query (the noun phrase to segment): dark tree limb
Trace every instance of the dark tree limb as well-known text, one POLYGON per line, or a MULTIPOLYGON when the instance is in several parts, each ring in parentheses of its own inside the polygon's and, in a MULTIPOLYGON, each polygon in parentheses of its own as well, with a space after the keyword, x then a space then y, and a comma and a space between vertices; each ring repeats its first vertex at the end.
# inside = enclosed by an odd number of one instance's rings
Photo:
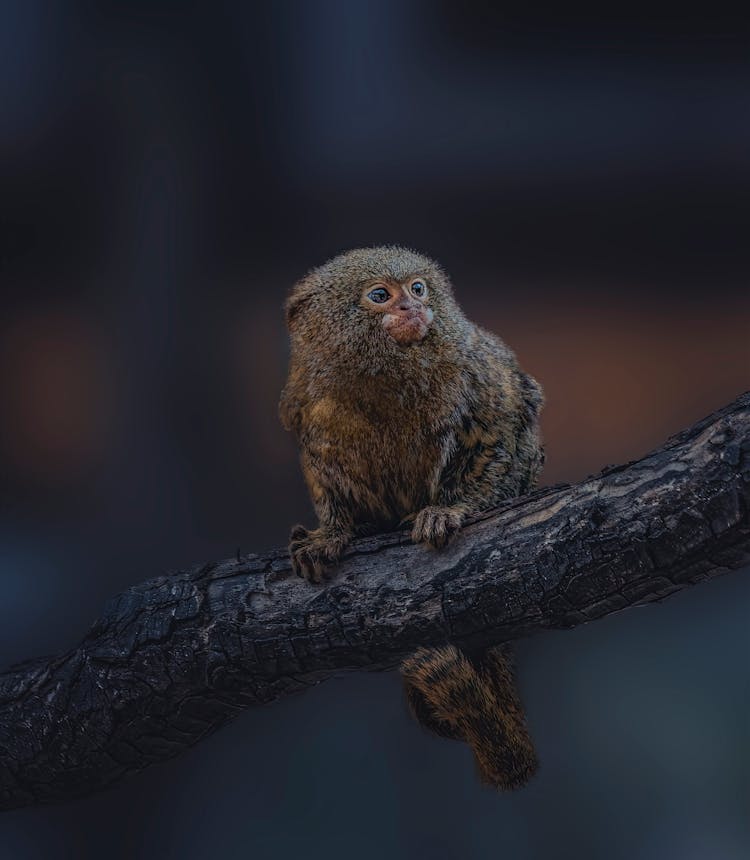
POLYGON ((63 655, 20 664, 0 675, 0 809, 60 800, 97 790, 127 774, 182 752, 251 704, 264 703, 316 683, 343 669, 390 669, 417 646, 453 641, 470 648, 517 638, 545 628, 568 628, 629 606, 661 598, 688 585, 750 563, 750 396, 749 392, 637 462, 609 469, 576 485, 552 487, 511 502, 466 526, 453 545, 439 552, 411 544, 403 532, 358 541, 326 588, 314 587, 292 576, 286 552, 279 551, 216 563, 144 582, 114 598, 79 647, 63 655))

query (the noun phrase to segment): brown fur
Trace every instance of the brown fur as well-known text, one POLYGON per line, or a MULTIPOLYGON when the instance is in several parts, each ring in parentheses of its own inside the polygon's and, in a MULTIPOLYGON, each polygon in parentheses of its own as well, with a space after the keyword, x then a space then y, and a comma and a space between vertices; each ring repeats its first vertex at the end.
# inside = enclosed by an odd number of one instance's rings
POLYGON ((401 668, 408 702, 415 718, 441 736, 467 741, 474 753, 481 781, 499 789, 511 789, 522 786, 535 772, 538 766, 535 752, 526 726, 524 714, 513 672, 510 648, 502 647, 488 650, 478 665, 474 665, 455 645, 441 648, 420 649, 403 663, 401 668))
MULTIPOLYGON (((311 271, 294 289, 285 307, 291 339, 290 370, 279 408, 282 421, 298 438, 303 471, 320 524, 316 530, 294 527, 289 550, 295 571, 313 581, 320 581, 354 536, 411 524, 413 539, 440 548, 459 530, 464 518, 532 489, 543 461, 537 421, 542 402, 541 388, 518 367, 515 356, 501 340, 467 320, 456 303, 448 277, 434 261, 401 247, 381 247, 352 250, 311 271), (375 310, 362 305, 362 290, 373 279, 399 284, 416 275, 427 283, 433 320, 423 340, 404 347, 388 336, 375 310)), ((490 650, 476 666, 453 647, 420 651, 403 665, 407 697, 420 722, 442 735, 462 738, 472 746, 484 780, 499 787, 515 787, 534 772, 536 762, 506 652, 502 649, 490 650)))

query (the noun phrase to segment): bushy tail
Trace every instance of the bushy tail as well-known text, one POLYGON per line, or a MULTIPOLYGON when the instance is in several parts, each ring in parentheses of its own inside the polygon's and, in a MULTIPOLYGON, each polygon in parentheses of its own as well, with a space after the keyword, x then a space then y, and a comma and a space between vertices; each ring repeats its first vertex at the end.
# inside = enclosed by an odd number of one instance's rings
POLYGON ((402 663, 401 669, 408 703, 415 718, 425 727, 443 737, 464 740, 473 750, 482 781, 497 788, 511 789, 523 786, 538 768, 538 762, 527 727, 514 675, 510 649, 506 646, 490 649, 475 664, 455 645, 419 650, 402 663))

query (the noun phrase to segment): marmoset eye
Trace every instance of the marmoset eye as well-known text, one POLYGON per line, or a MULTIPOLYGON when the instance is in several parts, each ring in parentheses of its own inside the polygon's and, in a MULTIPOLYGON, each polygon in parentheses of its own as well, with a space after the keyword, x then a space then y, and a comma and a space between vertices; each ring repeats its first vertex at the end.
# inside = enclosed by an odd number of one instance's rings
POLYGON ((381 287, 379 287, 374 289, 368 293, 368 298, 375 303, 383 303, 387 301, 390 297, 390 295, 386 289, 381 287))
POLYGON ((421 298, 425 297, 427 293, 427 288, 425 283, 420 280, 415 280, 411 285, 411 291, 414 296, 421 298))

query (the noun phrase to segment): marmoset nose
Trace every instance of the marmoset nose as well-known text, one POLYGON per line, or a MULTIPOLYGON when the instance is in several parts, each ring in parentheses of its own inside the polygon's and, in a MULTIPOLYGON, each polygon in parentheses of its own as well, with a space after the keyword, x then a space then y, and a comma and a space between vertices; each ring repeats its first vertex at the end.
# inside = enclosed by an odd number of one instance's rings
POLYGON ((416 306, 415 302, 406 296, 402 296, 398 301, 396 306, 398 310, 405 311, 411 310, 416 306))

